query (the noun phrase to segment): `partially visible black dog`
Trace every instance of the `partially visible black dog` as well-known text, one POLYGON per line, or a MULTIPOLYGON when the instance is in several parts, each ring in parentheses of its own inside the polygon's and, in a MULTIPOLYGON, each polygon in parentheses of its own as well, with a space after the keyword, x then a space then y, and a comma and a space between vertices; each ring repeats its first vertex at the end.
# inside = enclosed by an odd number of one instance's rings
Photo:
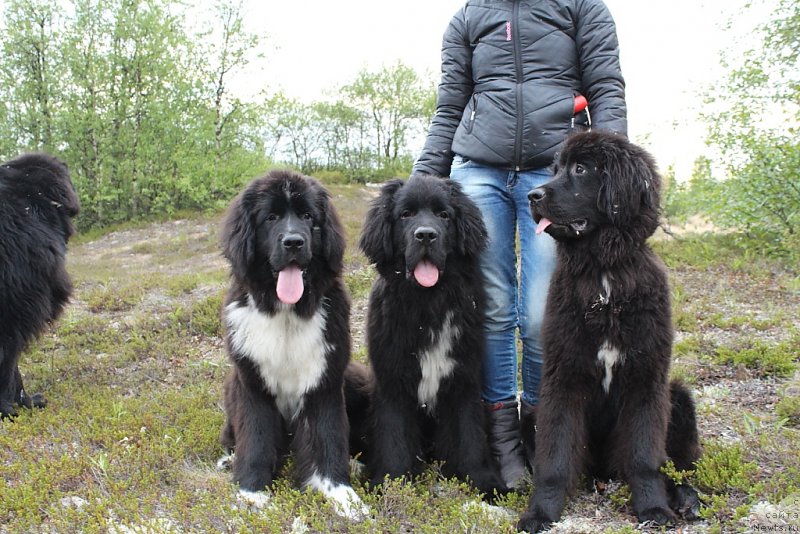
POLYGON ((341 224, 327 192, 317 180, 291 171, 276 170, 250 183, 230 205, 222 233, 223 252, 231 265, 231 282, 222 313, 226 343, 233 366, 224 384, 226 420, 220 437, 225 450, 233 453, 233 478, 249 498, 262 500, 256 492, 269 488, 291 450, 294 454, 294 472, 299 486, 317 489, 332 501, 339 513, 357 520, 368 512, 349 483, 348 428, 343 392, 343 374, 350 357, 351 344, 349 326, 350 303, 342 278, 345 241, 341 224))
MULTIPOLYGON (((664 266, 645 241, 658 227, 660 179, 651 156, 641 148, 611 133, 587 132, 569 137, 558 159, 555 178, 528 194, 538 232, 545 231, 557 240, 558 263, 550 285, 543 331, 544 363, 535 435, 534 494, 518 528, 537 533, 559 519, 568 493, 583 473, 602 479, 619 475, 630 485, 634 511, 639 520, 663 524, 673 521, 677 513, 691 519, 700 508, 696 492, 689 485, 676 485, 659 471, 669 458, 679 470, 691 469, 700 454, 694 405, 689 392, 680 384, 669 380, 673 336, 669 289, 664 266)), ((534 431, 532 423, 523 421, 524 438, 530 442, 534 431)))
POLYGON ((46 402, 42 394, 30 394, 25 390, 18 364, 21 353, 29 343, 60 315, 72 291, 72 286, 65 268, 67 242, 74 232, 71 218, 78 214, 80 206, 67 167, 63 162, 49 155, 35 153, 24 155, 0 165, 0 419, 17 415, 15 405, 28 408, 45 406, 46 402))
MULTIPOLYGON (((372 414, 366 458, 373 484, 380 484, 386 475, 396 477, 417 473, 423 465, 420 460, 441 460, 444 475, 467 479, 487 495, 506 490, 489 450, 480 400, 481 369, 485 351, 483 329, 485 299, 478 257, 485 245, 486 231, 479 210, 454 181, 430 176, 413 176, 406 182, 396 179, 385 184, 368 212, 359 245, 379 272, 369 299, 367 334, 368 352, 375 378, 369 377, 368 371, 352 363, 348 375, 348 390, 353 391, 353 384, 372 398, 372 414)), ((351 409, 365 396, 349 395, 351 409)))

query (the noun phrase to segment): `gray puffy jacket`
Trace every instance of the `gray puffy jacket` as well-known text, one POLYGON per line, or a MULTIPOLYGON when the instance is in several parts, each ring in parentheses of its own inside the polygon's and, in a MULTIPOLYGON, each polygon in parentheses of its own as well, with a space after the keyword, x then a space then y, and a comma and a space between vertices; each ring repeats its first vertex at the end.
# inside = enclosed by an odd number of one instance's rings
POLYGON ((575 129, 574 99, 579 93, 588 99, 592 126, 627 135, 626 109, 615 24, 602 0, 469 0, 453 18, 444 34, 442 49, 442 76, 438 91, 437 108, 422 152, 414 167, 413 172, 448 176, 454 153, 489 166, 513 170, 529 170, 550 165, 558 148, 568 134, 575 129))

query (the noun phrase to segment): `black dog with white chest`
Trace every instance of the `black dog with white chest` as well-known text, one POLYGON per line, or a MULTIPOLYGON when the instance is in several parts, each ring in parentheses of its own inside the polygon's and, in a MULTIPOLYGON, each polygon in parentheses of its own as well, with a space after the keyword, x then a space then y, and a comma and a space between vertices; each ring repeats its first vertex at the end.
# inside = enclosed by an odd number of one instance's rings
POLYGON ((447 179, 429 176, 412 176, 408 181, 394 180, 385 184, 368 212, 359 245, 379 272, 369 298, 367 342, 375 382, 367 387, 372 397, 372 415, 367 460, 373 483, 380 484, 385 477, 409 476, 418 472, 428 460, 442 461, 443 474, 469 480, 479 490, 490 495, 506 490, 488 447, 480 398, 481 368, 485 351, 483 329, 485 299, 479 267, 479 255, 485 246, 486 232, 479 210, 457 184, 447 179))
MULTIPOLYGON (((543 327, 544 361, 535 436, 534 480, 536 489, 518 527, 535 533, 558 521, 567 495, 583 473, 602 480, 619 475, 631 488, 633 510, 639 520, 662 524, 673 521, 677 514, 691 519, 700 507, 696 492, 689 485, 676 485, 659 471, 669 458, 679 470, 691 469, 700 452, 694 406, 689 392, 679 383, 669 380, 673 336, 669 289, 665 267, 645 241, 658 227, 660 180, 651 155, 625 138, 608 133, 590 132, 572 135, 564 144, 553 180, 528 193, 538 232, 545 231, 557 240, 558 261, 549 290, 543 327)), ((531 441, 534 425, 523 420, 524 439, 531 441)))
POLYGON ((0 419, 18 415, 15 406, 28 408, 45 406, 46 402, 42 394, 29 394, 24 388, 22 376, 18 366, 21 354, 28 344, 61 314, 72 292, 72 286, 65 266, 67 243, 75 231, 71 220, 79 213, 80 205, 65 162, 49 155, 35 153, 23 155, 0 165, 0 419))
POLYGON ((225 382, 226 422, 222 432, 222 444, 228 452, 234 452, 233 477, 243 491, 254 492, 269 488, 289 451, 293 452, 297 485, 317 489, 332 500, 338 512, 350 518, 360 518, 365 510, 349 481, 348 425, 343 396, 343 374, 350 358, 349 301, 342 279, 344 247, 343 229, 326 190, 312 178, 289 171, 274 171, 254 181, 231 203, 222 233, 223 250, 232 267, 232 280, 222 311, 226 343, 233 366, 225 382))

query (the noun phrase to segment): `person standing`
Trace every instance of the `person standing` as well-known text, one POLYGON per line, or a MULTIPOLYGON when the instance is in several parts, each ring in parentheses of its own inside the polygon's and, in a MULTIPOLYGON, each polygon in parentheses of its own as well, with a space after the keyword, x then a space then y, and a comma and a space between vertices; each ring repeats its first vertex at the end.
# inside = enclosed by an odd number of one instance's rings
POLYGON ((555 243, 547 233, 536 235, 526 193, 552 178, 550 167, 563 140, 573 131, 590 128, 605 129, 627 136, 627 115, 624 79, 621 72, 615 22, 602 0, 468 0, 451 20, 443 36, 441 73, 436 110, 421 153, 413 167, 412 174, 432 174, 456 180, 479 207, 488 230, 489 244, 481 259, 487 294, 486 353, 482 399, 488 414, 489 443, 508 487, 519 488, 525 476, 525 453, 532 460, 532 445, 525 451, 520 438, 520 411, 526 428, 534 429, 542 358, 539 336, 549 282, 555 263, 555 243), (517 330, 521 344, 522 389, 518 406, 518 369, 517 330))

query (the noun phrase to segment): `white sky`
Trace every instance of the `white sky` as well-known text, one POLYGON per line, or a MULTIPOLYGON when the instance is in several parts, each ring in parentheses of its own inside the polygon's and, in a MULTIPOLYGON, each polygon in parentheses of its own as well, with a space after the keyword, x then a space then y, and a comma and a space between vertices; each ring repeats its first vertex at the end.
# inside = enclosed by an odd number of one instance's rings
MULTIPOLYGON (((325 93, 353 80, 362 68, 376 69, 399 60, 438 81, 441 37, 450 19, 464 0, 404 0, 400 2, 384 2, 380 0, 304 0, 284 1, 244 0, 244 11, 249 30, 263 36, 264 60, 252 66, 242 84, 254 93, 264 89, 283 89, 288 96, 310 101, 324 98, 325 93)), ((694 158, 703 152, 703 125, 698 123, 696 116, 702 104, 699 89, 710 86, 724 74, 719 58, 721 49, 742 46, 751 27, 768 13, 763 5, 744 19, 737 17, 747 0, 605 0, 617 24, 623 74, 626 78, 630 137, 653 150, 663 170, 673 163, 680 178, 688 178, 694 158), (732 19, 739 20, 731 30, 724 29, 732 19)))

